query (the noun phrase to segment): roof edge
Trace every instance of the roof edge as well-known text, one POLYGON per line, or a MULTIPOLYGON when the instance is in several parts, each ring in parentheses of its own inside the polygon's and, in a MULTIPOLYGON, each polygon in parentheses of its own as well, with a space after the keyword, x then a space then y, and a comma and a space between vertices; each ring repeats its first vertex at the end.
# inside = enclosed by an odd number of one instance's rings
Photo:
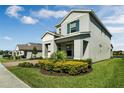
POLYGON ((61 36, 57 34, 50 31, 48 31, 42 35, 41 39, 48 33, 54 36, 61 36))
POLYGON ((93 10, 84 10, 76 9, 78 10, 75 9, 71 10, 59 23, 54 27, 59 27, 66 18, 73 12, 80 12, 89 13, 89 14, 94 16, 97 22, 101 23, 100 24, 110 35, 112 38, 112 35, 104 25, 97 16, 93 10))

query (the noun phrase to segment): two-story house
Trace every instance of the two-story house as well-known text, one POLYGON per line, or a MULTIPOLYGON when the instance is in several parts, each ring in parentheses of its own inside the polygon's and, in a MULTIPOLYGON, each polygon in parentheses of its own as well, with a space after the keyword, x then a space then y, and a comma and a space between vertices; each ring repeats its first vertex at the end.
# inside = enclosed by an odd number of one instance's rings
POLYGON ((112 35, 110 33, 105 27, 92 10, 71 10, 60 22, 60 23, 55 26, 56 28, 56 32, 46 32, 42 37, 42 57, 45 58, 49 58, 51 54, 58 50, 65 50, 67 53, 68 58, 77 59, 88 59, 88 58, 92 59, 93 62, 102 60, 107 59, 109 59, 111 56, 112 47, 111 46, 111 39, 112 35))

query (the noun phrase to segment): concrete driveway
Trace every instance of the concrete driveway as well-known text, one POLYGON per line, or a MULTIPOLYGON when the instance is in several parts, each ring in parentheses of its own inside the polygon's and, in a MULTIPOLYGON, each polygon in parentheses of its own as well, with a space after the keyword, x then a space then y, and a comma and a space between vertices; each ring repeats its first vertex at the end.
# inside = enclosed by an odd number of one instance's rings
POLYGON ((19 79, 13 74, 10 72, 0 63, 0 88, 31 88, 29 86, 19 79))

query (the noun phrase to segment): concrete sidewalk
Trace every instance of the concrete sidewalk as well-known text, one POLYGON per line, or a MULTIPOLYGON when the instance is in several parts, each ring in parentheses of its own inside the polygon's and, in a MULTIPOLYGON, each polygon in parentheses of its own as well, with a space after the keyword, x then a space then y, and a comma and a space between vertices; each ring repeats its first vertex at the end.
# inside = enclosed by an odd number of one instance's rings
POLYGON ((31 88, 29 86, 19 79, 13 74, 10 72, 0 63, 0 88, 31 88))

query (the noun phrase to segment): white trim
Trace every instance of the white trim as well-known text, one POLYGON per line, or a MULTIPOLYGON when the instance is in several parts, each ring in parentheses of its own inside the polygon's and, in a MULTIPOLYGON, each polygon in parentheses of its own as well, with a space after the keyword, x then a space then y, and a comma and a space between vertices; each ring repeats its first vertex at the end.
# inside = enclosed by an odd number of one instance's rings
POLYGON ((55 40, 63 39, 66 38, 79 35, 84 34, 90 34, 90 31, 86 32, 77 32, 71 33, 67 35, 62 36, 58 38, 55 38, 55 40))

